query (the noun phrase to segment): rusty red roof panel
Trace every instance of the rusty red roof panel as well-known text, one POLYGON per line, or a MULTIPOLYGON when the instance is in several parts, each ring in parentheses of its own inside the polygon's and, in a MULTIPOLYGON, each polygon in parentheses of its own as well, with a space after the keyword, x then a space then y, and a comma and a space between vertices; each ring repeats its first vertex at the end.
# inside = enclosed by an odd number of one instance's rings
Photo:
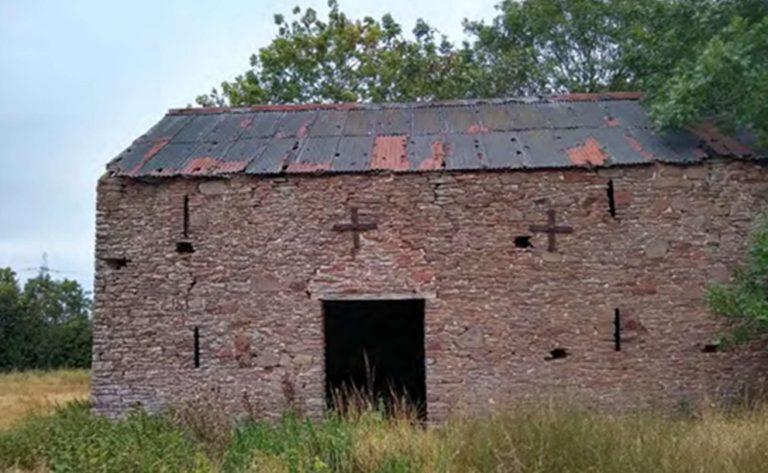
POLYGON ((581 144, 567 148, 566 151, 572 163, 578 166, 590 165, 593 166, 600 166, 604 164, 608 158, 608 154, 604 150, 602 145, 595 137, 590 135, 586 139, 583 144, 581 144))
POLYGON ((373 154, 371 164, 371 169, 378 170, 406 171, 410 169, 410 164, 408 160, 408 153, 407 149, 408 143, 408 137, 403 135, 385 136, 376 136, 374 143, 373 154))
POLYGON ((609 93, 605 94, 572 94, 547 98, 538 97, 426 103, 269 105, 235 108, 184 109, 171 111, 107 166, 112 174, 130 177, 159 176, 211 176, 243 173, 256 175, 310 173, 456 171, 486 169, 537 169, 571 167, 596 167, 649 164, 655 161, 688 164, 714 157, 749 159, 763 158, 766 154, 754 150, 755 140, 727 135, 708 123, 685 130, 659 132, 655 129, 636 93, 609 93))

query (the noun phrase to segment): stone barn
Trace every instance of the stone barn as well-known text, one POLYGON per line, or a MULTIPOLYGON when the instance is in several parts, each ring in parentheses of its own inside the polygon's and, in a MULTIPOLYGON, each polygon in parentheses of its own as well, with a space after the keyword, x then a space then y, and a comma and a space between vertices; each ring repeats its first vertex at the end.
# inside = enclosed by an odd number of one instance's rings
POLYGON ((768 201, 768 172, 748 137, 730 137, 708 123, 673 133, 655 131, 635 93, 521 99, 399 104, 333 104, 173 110, 109 164, 98 184, 93 398, 96 412, 117 416, 136 406, 154 410, 206 396, 234 412, 253 410, 272 416, 290 405, 320 416, 340 390, 352 388, 406 397, 433 421, 443 419, 454 409, 473 409, 560 392, 608 408, 660 407, 728 398, 761 381, 768 371, 768 347, 761 343, 733 351, 720 352, 715 342, 723 327, 705 306, 706 285, 727 279, 746 251, 748 234, 768 201))

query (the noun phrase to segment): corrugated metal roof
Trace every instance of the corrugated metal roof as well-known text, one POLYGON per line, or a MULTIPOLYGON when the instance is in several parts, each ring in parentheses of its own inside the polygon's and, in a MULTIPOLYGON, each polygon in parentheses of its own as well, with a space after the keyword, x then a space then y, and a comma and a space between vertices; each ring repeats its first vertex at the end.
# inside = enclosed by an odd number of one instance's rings
POLYGON ((438 170, 527 169, 629 165, 663 162, 684 164, 698 162, 711 157, 762 158, 766 155, 751 148, 752 139, 727 136, 711 125, 702 125, 675 132, 657 132, 639 101, 639 94, 617 93, 613 94, 577 94, 553 97, 398 104, 340 104, 272 105, 241 108, 196 108, 172 110, 156 125, 107 166, 114 175, 134 177, 163 176, 205 176, 243 173, 256 175, 361 172, 418 172, 438 170))

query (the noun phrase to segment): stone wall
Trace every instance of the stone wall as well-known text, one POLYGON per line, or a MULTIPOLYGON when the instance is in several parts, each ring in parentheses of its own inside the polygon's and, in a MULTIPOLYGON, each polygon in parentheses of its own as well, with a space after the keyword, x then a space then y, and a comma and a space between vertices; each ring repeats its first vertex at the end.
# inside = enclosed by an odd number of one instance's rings
POLYGON ((136 405, 152 409, 201 397, 222 402, 235 411, 279 412, 291 396, 306 411, 318 415, 324 408, 322 299, 352 297, 425 298, 428 416, 439 421, 454 407, 481 408, 490 404, 563 391, 606 406, 628 407, 702 402, 738 392, 747 383, 761 383, 768 372, 768 347, 761 343, 726 353, 703 353, 722 329, 703 303, 707 282, 724 279, 744 254, 747 234, 768 200, 768 175, 755 164, 714 162, 690 167, 655 165, 600 170, 566 169, 552 171, 344 175, 206 180, 172 179, 150 182, 104 177, 98 187, 93 395, 96 411, 115 416, 136 405), (332 231, 333 225, 350 221, 350 207, 359 207, 362 221, 378 223, 378 229, 363 233, 360 251, 353 254, 351 234, 332 231), (546 223, 548 209, 555 209, 558 223, 573 226, 573 233, 557 236, 557 253, 547 252, 547 235, 530 233, 529 225, 546 223), (620 308, 625 326, 622 352, 613 350, 613 315, 620 308), (201 367, 194 368, 193 327, 199 327, 201 367), (610 215, 607 187, 613 181, 617 215, 610 215), (514 237, 532 235, 533 248, 516 248, 514 237), (195 253, 178 254, 176 243, 190 241, 195 253), (188 200, 188 238, 184 237, 184 198, 188 200), (549 359, 554 348, 565 348, 567 358, 549 359))

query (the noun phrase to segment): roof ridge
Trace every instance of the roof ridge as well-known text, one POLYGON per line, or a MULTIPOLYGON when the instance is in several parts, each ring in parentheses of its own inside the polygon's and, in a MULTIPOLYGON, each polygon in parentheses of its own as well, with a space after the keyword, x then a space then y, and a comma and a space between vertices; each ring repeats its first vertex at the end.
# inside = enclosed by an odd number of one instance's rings
POLYGON ((501 98, 471 99, 415 102, 350 102, 328 103, 284 104, 265 104, 236 107, 191 107, 170 109, 167 115, 187 115, 233 113, 268 112, 290 112, 324 110, 380 110, 378 109, 449 107, 473 105, 487 105, 515 103, 531 104, 536 103, 571 102, 632 101, 640 100, 644 94, 640 92, 631 92, 576 93, 553 95, 522 96, 501 98))

